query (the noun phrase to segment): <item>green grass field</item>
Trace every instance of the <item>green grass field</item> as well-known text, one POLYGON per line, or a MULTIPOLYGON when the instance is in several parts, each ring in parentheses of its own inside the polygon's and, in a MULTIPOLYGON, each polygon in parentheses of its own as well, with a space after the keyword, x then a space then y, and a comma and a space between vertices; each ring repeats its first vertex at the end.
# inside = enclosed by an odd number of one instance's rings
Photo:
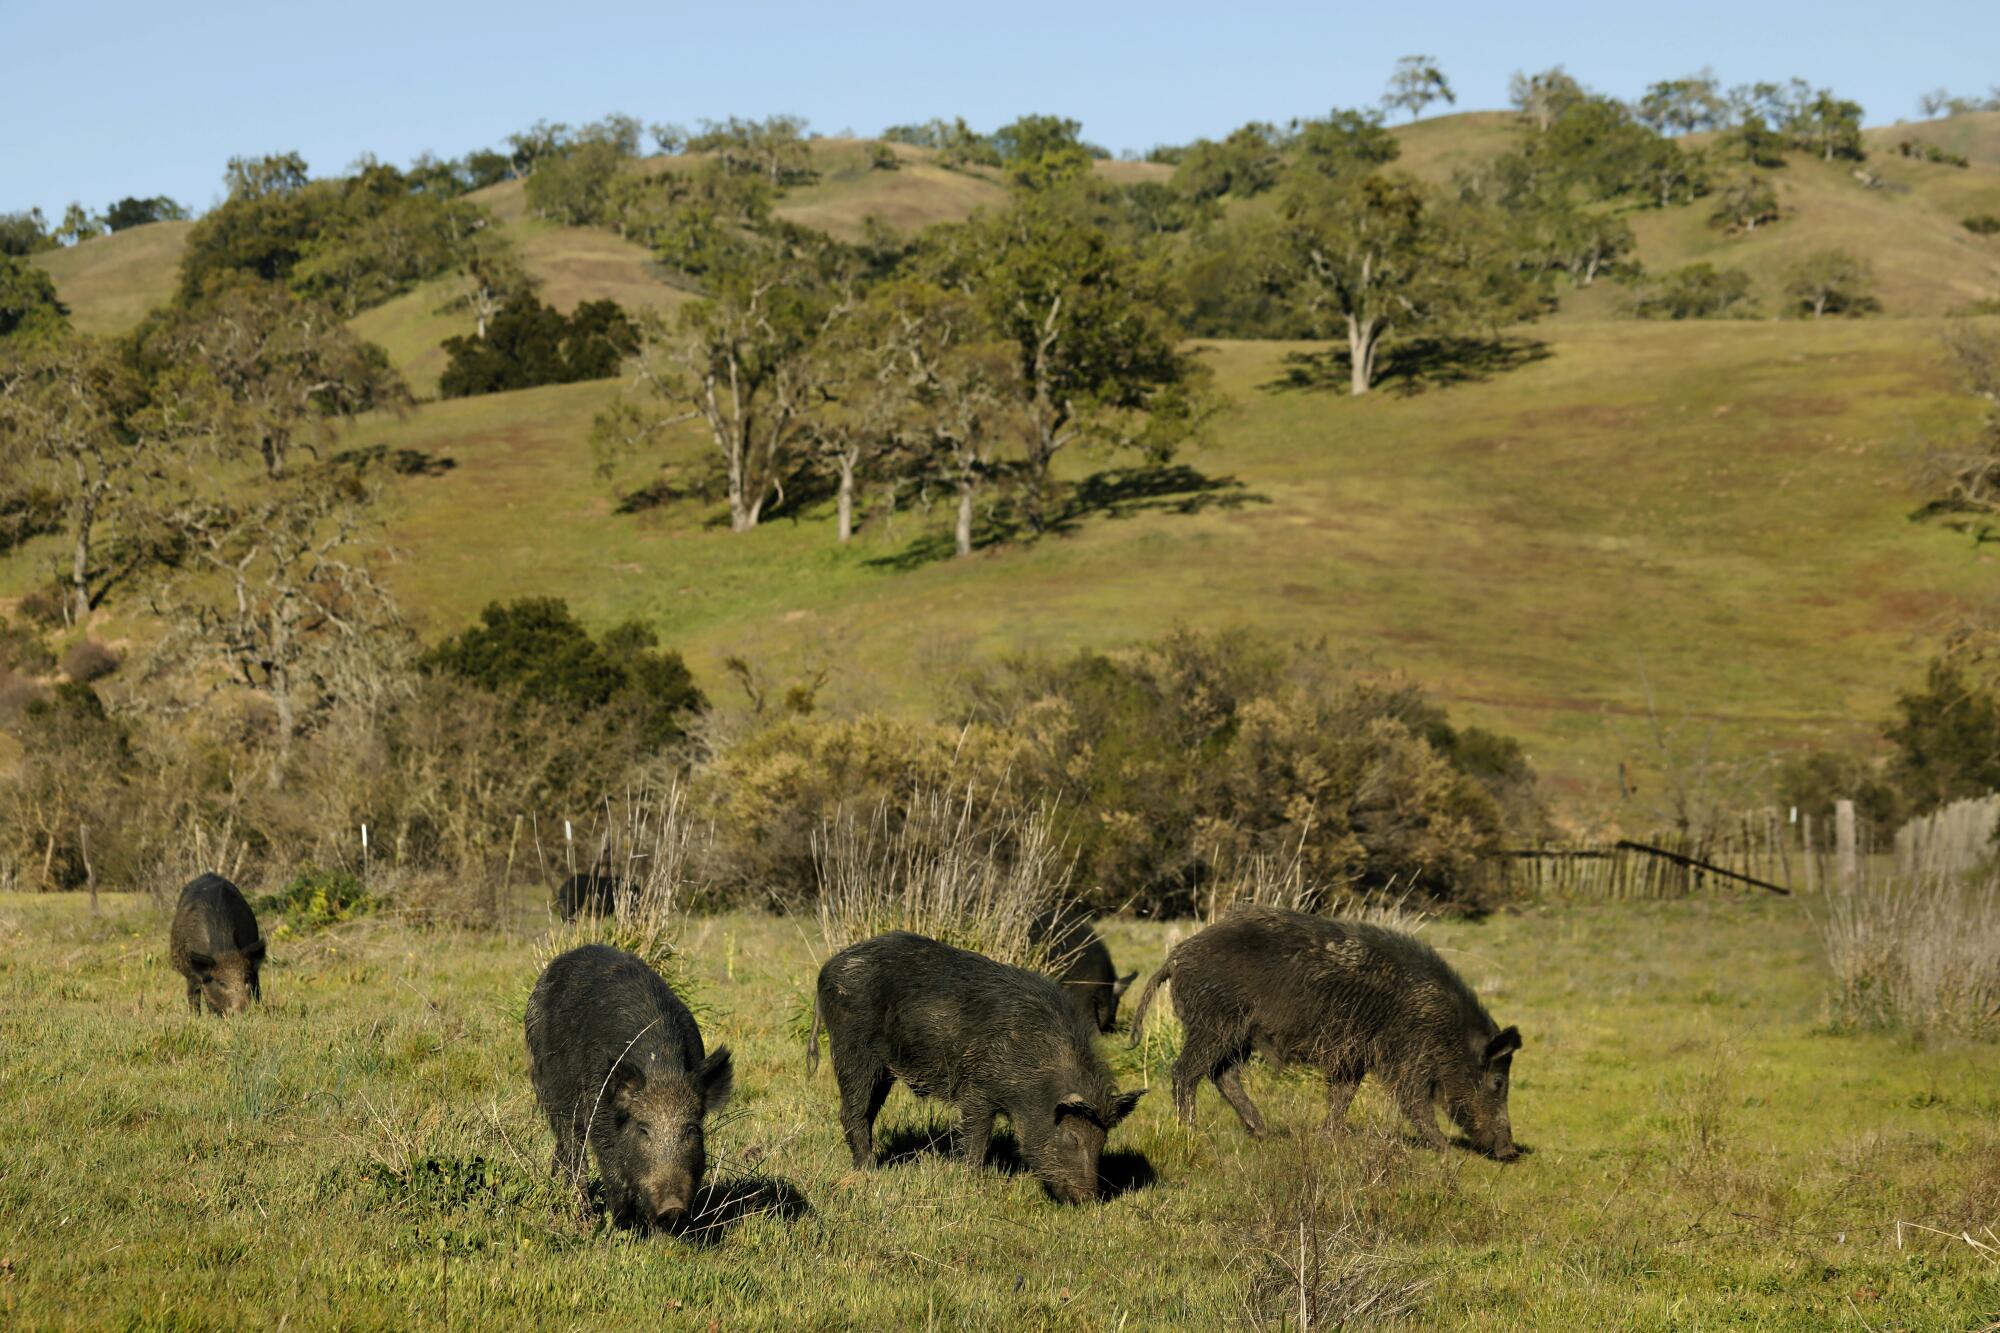
MULTIPOLYGON (((895 1091, 877 1132, 909 1157, 870 1176, 850 1173, 836 1127, 831 1072, 804 1076, 800 1035, 818 942, 806 923, 759 915, 690 920, 683 946, 706 1034, 736 1050, 738 1102, 711 1130, 711 1180, 768 1200, 780 1181, 811 1209, 792 1221, 767 1212, 722 1227, 710 1246, 597 1231, 564 1210, 544 1177, 552 1140, 532 1105, 519 1023, 546 917, 524 900, 503 932, 426 932, 380 917, 274 941, 262 1009, 235 1022, 189 1015, 164 957, 166 914, 142 898, 108 897, 98 918, 75 896, 0 898, 0 1321, 14 1328, 380 1327, 1069 1328, 1213 1327, 1297 1309, 1283 1265, 1296 1262, 1303 1221, 1322 1317, 1369 1302, 1376 1317, 1407 1303, 1409 1327, 1979 1329, 2000 1316, 2000 1257, 1957 1238, 2000 1219, 2000 1100, 1989 1050, 1828 1031, 1810 899, 1534 909, 1426 932, 1527 1043, 1516 1061, 1511 1116, 1527 1155, 1513 1166, 1415 1147, 1369 1084, 1343 1138, 1316 1140, 1320 1096, 1309 1079, 1253 1067, 1248 1086, 1282 1134, 1252 1145, 1210 1089, 1191 1134, 1173 1123, 1163 1084, 1176 1042, 1169 1023, 1138 1053, 1106 1043, 1122 1083, 1155 1089, 1113 1139, 1105 1170, 1122 1192, 1097 1207, 1060 1208, 1024 1176, 970 1170, 934 1151, 949 1114, 895 1091)), ((1115 921, 1107 933, 1120 965, 1153 968, 1167 943, 1162 926, 1115 921)))

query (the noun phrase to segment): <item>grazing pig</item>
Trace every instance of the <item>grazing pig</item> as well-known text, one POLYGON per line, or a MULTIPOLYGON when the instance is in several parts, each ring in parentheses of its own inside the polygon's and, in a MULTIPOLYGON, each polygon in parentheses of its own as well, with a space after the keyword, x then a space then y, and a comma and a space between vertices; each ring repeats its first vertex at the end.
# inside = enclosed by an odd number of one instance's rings
POLYGON ((214 1014, 245 1012, 252 1000, 261 999, 260 970, 267 950, 252 909, 234 884, 217 874, 205 873, 182 889, 170 929, 169 956, 172 967, 186 979, 186 997, 191 1008, 199 1012, 204 1001, 214 1014))
POLYGON ((571 875, 557 890, 557 906, 563 921, 572 921, 580 915, 609 916, 615 912, 617 899, 623 888, 622 880, 617 876, 594 872, 571 875))
POLYGON ((1130 1113, 1143 1091, 1119 1093, 1094 1046, 1092 1026, 1051 979, 910 932, 891 932, 855 944, 830 958, 820 971, 806 1063, 809 1074, 817 1067, 820 1024, 827 1028, 840 1095, 842 1124, 856 1167, 875 1166, 874 1122, 894 1080, 900 1079, 919 1097, 936 1095, 960 1109, 960 1152, 973 1165, 983 1164, 997 1113, 1009 1116, 1023 1159, 1055 1198, 1074 1203, 1099 1197, 1099 1161, 1107 1133, 1130 1113))
POLYGON ((686 1223, 705 1172, 704 1118, 726 1103, 732 1088, 732 1061, 726 1046, 705 1055, 702 1037, 689 1010, 652 968, 633 954, 595 943, 565 952, 550 963, 537 982, 526 1009, 525 1030, 533 1088, 556 1138, 553 1172, 581 1187, 586 1142, 595 1154, 608 1209, 619 1225, 677 1229, 686 1223))
POLYGON ((1253 1137, 1264 1137, 1265 1124, 1240 1083, 1239 1068, 1254 1050, 1276 1063, 1307 1063, 1323 1071, 1330 1096, 1325 1130, 1339 1128, 1363 1074, 1373 1073, 1391 1087, 1400 1108, 1427 1144, 1443 1147, 1433 1108, 1439 1101, 1476 1147, 1501 1161, 1515 1158, 1507 1104, 1511 1058, 1522 1042, 1516 1028, 1499 1029, 1468 986, 1431 948, 1410 936, 1384 927, 1257 907, 1233 915, 1177 945, 1143 990, 1131 1027, 1137 1044, 1148 1004, 1161 980, 1172 979, 1172 1005, 1186 1032, 1172 1075, 1175 1104, 1182 1122, 1191 1125, 1199 1080, 1210 1078, 1253 1137))
POLYGON ((1051 960, 1061 969, 1056 978, 1075 1006, 1104 1033, 1113 1031, 1121 998, 1138 975, 1136 970, 1121 977, 1116 974, 1108 948, 1094 929, 1088 911, 1073 905, 1045 912, 1034 923, 1033 934, 1036 941, 1049 940, 1051 960))

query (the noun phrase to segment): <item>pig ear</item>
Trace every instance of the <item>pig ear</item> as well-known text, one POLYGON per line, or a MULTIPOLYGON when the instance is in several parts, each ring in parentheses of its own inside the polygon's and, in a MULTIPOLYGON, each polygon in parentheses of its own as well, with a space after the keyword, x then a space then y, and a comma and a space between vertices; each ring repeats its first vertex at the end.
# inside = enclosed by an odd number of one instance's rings
POLYGON ((1139 976, 1136 970, 1116 979, 1113 985, 1113 993, 1115 999, 1123 996, 1132 983, 1139 976))
POLYGON ((1510 1055, 1521 1048, 1522 1040, 1516 1027, 1510 1026, 1495 1035, 1487 1044, 1482 1058, 1484 1063, 1492 1064, 1510 1055))
POLYGON ((709 1054, 696 1071, 695 1077, 701 1089, 705 1113, 712 1113, 721 1109, 729 1100, 733 1091, 733 1064, 730 1050, 725 1046, 719 1046, 709 1054))
POLYGON ((1121 1094, 1114 1099, 1107 1128, 1114 1127, 1125 1119, 1134 1109, 1147 1089, 1141 1088, 1121 1094))
POLYGON ((1058 1101, 1054 1109, 1054 1116, 1059 1121, 1066 1114, 1081 1116, 1095 1123, 1100 1120, 1100 1113, 1082 1094, 1072 1094, 1058 1101))
POLYGON ((621 1059, 614 1067, 608 1080, 609 1091, 614 1101, 633 1095, 643 1090, 647 1081, 644 1070, 635 1062, 621 1059))
POLYGON ((205 954, 189 953, 187 962, 196 972, 207 973, 212 972, 216 966, 214 958, 205 954))

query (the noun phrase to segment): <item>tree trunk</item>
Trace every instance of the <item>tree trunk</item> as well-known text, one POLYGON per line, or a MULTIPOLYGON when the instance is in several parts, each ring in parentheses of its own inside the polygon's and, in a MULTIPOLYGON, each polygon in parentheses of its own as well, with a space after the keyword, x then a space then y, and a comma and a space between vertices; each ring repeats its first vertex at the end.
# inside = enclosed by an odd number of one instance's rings
POLYGON ((80 625, 89 617, 90 601, 88 581, 90 547, 97 505, 96 497, 87 485, 79 493, 75 536, 72 553, 71 582, 75 621, 80 625))
POLYGON ((962 480, 960 484, 955 529, 955 553, 957 557, 968 557, 972 552, 972 536, 975 490, 969 481, 962 480))
MULTIPOLYGON (((288 629, 281 616, 273 615, 271 630, 271 662, 268 677, 278 722, 278 758, 281 764, 289 754, 296 732, 297 722, 287 657, 290 648, 288 629)), ((275 784, 279 774, 274 769, 273 778, 275 784)))
POLYGON ((837 500, 838 514, 838 540, 842 545, 850 541, 853 529, 854 489, 854 475, 855 459, 850 455, 843 455, 838 459, 839 473, 839 487, 837 500))
POLYGON ((1380 334, 1379 326, 1375 321, 1363 320, 1350 316, 1347 321, 1350 356, 1350 392, 1356 397, 1370 392, 1374 375, 1374 365, 1380 334))

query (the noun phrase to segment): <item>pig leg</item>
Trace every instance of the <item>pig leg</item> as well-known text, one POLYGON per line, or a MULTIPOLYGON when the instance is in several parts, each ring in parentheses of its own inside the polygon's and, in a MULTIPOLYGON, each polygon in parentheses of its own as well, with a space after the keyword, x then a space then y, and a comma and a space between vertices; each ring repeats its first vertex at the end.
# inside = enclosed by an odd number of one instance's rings
POLYGON ((1184 1127, 1192 1129, 1195 1122, 1195 1104, 1199 1084, 1225 1062, 1222 1042, 1202 1030, 1189 1026, 1185 1033, 1183 1048, 1173 1067, 1171 1078, 1173 1098, 1178 1118, 1184 1127))
POLYGON ((1435 1109, 1429 1088, 1406 1087, 1397 1090, 1398 1105, 1425 1146, 1442 1151, 1446 1146, 1446 1141, 1437 1126, 1435 1109))
POLYGON ((582 1189, 585 1181, 584 1154, 584 1141, 573 1125, 566 1123, 552 1123, 556 1138, 556 1147, 552 1158, 551 1172, 557 1179, 573 1188, 582 1189))
POLYGON ((202 1002, 201 986, 196 980, 188 979, 186 986, 186 992, 187 1000, 191 1010, 197 1013, 201 1012, 202 1002))
POLYGON ((1321 1134, 1329 1135, 1344 1131, 1345 1119, 1365 1071, 1357 1067, 1337 1066, 1328 1069, 1326 1076, 1328 1099, 1328 1110, 1320 1129, 1321 1134))
POLYGON ((842 1123, 855 1167, 873 1169, 877 1163, 873 1133, 875 1121, 893 1083, 893 1076, 884 1065, 869 1068, 837 1070, 840 1087, 842 1123))
POLYGON ((968 1104, 962 1108, 959 1129, 959 1152, 964 1161, 976 1169, 984 1166, 994 1125, 995 1111, 991 1106, 968 1104))
POLYGON ((1253 1140, 1263 1140, 1267 1133, 1263 1119, 1243 1088, 1240 1079, 1241 1061, 1233 1061, 1220 1067, 1212 1077, 1219 1092, 1236 1113, 1253 1140))

